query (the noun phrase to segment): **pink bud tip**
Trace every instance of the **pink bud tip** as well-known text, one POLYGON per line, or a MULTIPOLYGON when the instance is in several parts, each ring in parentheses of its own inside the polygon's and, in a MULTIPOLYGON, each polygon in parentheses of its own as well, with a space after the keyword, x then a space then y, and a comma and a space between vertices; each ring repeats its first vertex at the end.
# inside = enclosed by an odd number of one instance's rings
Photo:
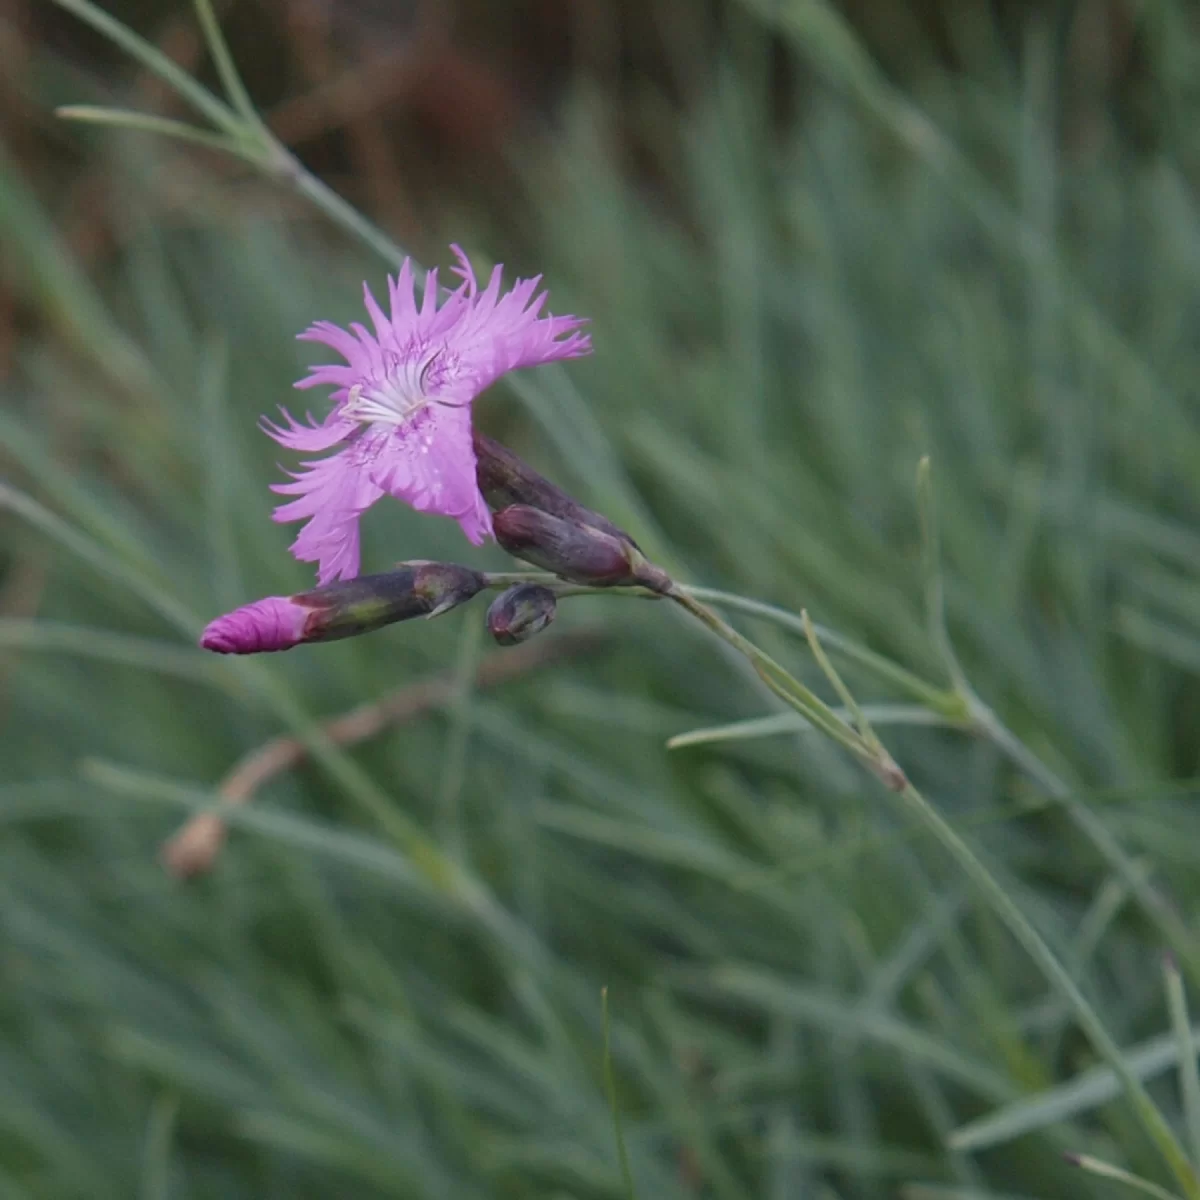
POLYGON ((267 597, 219 617, 207 626, 200 639, 201 647, 219 653, 245 654, 286 650, 304 640, 304 629, 312 610, 283 597, 267 597))

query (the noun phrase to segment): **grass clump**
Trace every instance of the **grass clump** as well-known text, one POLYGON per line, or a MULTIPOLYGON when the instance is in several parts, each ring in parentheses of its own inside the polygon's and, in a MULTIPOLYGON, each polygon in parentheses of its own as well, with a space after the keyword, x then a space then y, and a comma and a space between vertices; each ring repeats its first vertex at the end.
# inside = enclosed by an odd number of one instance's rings
MULTIPOLYGON (((235 198, 201 150, 106 128, 81 132, 104 177, 121 235, 104 265, 80 263, 56 231, 54 206, 6 156, 0 186, 8 278, 30 326, 0 387, 3 726, 0 730, 0 949, 11 985, 0 996, 0 1183, 17 1196, 780 1196, 823 1187, 844 1195, 1107 1195, 1117 1184, 1191 1194, 1197 1091, 1185 991, 1198 983, 1194 720, 1200 652, 1193 277, 1197 229, 1187 121, 1167 121, 1150 147, 1098 108, 1091 140, 1064 143, 1054 85, 1066 52, 1034 22, 1015 56, 901 92, 832 7, 751 5, 713 89, 661 132, 654 96, 630 110, 659 155, 650 178, 624 169, 607 109, 582 85, 568 98, 558 130, 518 147, 526 201, 516 213, 467 203, 417 251, 454 239, 546 272, 559 309, 590 314, 597 355, 484 397, 480 417, 683 580, 784 608, 733 602, 727 615, 760 646, 774 693, 835 706, 851 735, 904 769, 879 781, 778 706, 752 673, 658 604, 572 598, 552 632, 579 648, 485 689, 488 656, 464 613, 250 664, 216 661, 191 648, 204 621, 231 606, 309 585, 267 514, 274 447, 253 428, 302 370, 293 335, 316 315, 343 322, 397 249, 278 157, 235 198), (183 887, 154 857, 182 818, 229 796, 230 771, 280 736, 301 748, 238 809, 215 871, 183 887), (359 741, 327 736, 318 722, 419 685, 429 698, 359 741), (747 65, 771 53, 807 84, 797 114, 782 121, 747 65), (335 224, 280 219, 279 205, 298 192, 335 224), (884 801, 912 780, 913 827, 884 801), (168 202, 177 182, 190 186, 185 221, 168 202)), ((462 557, 456 530, 389 505, 367 521, 364 563, 462 557)), ((198 107, 244 159, 270 145, 219 54, 232 107, 198 107)), ((32 99, 63 104, 62 64, 48 52, 32 99)), ((1191 102, 1185 78, 1164 59, 1158 83, 1177 115, 1191 102)), ((1179 54, 1197 34, 1180 18, 1179 54)))

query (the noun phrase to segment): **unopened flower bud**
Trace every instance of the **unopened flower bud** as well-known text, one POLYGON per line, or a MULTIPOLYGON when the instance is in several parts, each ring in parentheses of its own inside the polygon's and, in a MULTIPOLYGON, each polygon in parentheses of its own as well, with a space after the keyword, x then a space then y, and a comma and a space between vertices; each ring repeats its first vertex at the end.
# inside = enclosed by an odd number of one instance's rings
POLYGON ((602 515, 586 508, 537 472, 506 446, 475 430, 473 434, 478 487, 493 511, 516 505, 528 506, 561 518, 594 528, 635 545, 630 536, 602 515))
POLYGON ((285 650, 302 643, 336 640, 369 632, 389 624, 420 616, 435 616, 472 598, 485 584, 480 573, 456 564, 414 562, 402 564, 394 571, 335 583, 288 597, 267 597, 220 617, 206 628, 199 644, 218 653, 245 654, 285 650))
POLYGON ((487 611, 487 629, 497 643, 503 646, 513 645, 527 640, 544 630, 556 617, 556 595, 548 588, 535 584, 518 584, 502 592, 493 602, 487 611))
POLYGON ((204 648, 219 653, 251 653, 284 650, 304 640, 304 628, 311 611, 287 597, 267 597, 223 615, 209 624, 203 633, 199 644, 204 648))
POLYGON ((567 580, 593 586, 643 586, 662 592, 671 584, 665 573, 646 560, 632 543, 587 525, 558 517, 526 505, 511 505, 496 513, 493 519, 494 533, 499 544, 514 556, 550 571, 567 580))

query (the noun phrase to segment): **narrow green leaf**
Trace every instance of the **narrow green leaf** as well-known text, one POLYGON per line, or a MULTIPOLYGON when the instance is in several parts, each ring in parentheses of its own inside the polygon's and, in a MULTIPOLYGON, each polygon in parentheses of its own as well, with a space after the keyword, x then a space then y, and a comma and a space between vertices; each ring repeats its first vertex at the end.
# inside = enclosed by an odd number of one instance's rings
MULTIPOLYGON (((1098 1065, 1085 1071, 1071 1080, 1033 1096, 1024 1098, 958 1128, 949 1142, 955 1149, 976 1151, 1005 1143, 1023 1135, 1072 1118, 1105 1104, 1121 1095, 1121 1084, 1112 1068, 1106 1065, 1098 1065)), ((1124 1051, 1124 1059, 1130 1073, 1138 1080, 1145 1081, 1178 1064, 1180 1059, 1180 1042, 1174 1033, 1164 1033, 1124 1051)), ((1200 1029, 1192 1028, 1192 1038, 1200 1036, 1200 1029)))
POLYGON ((635 1200, 635 1192, 624 1137, 619 1096, 617 1090, 611 1044, 611 1021, 607 986, 601 989, 603 1038, 604 1073, 614 1128, 614 1132, 624 1192, 628 1200, 635 1200))
POLYGON ((167 84, 199 112, 234 138, 242 137, 243 124, 231 109, 215 97, 160 50, 90 0, 51 0, 57 5, 90 26, 167 84))
POLYGON ((56 109, 55 114, 62 119, 79 123, 100 125, 157 135, 202 146, 256 162, 260 158, 242 140, 216 133, 179 121, 134 111, 100 106, 80 105, 65 105, 56 109))
MULTIPOLYGON (((670 738, 666 744, 668 749, 677 749, 702 744, 763 738, 812 731, 814 727, 797 713, 786 712, 758 718, 752 718, 719 726, 699 728, 670 738)), ((867 704, 859 707, 862 713, 872 725, 889 725, 958 728, 958 722, 923 707, 913 705, 867 704)), ((846 719, 851 715, 842 709, 834 709, 841 718, 846 719)))
POLYGON ((917 473, 917 496, 922 535, 926 614, 930 636, 956 692, 964 696, 969 695, 964 674, 958 661, 948 629, 946 617, 945 590, 942 571, 940 534, 933 486, 931 460, 927 454, 919 461, 917 473))
POLYGON ((269 137, 240 76, 210 0, 194 0, 194 6, 207 44, 218 74, 229 99, 246 124, 247 129, 256 131, 264 141, 269 137))
POLYGON ((1152 1182, 1114 1165, 1087 1155, 1068 1155, 1066 1160, 1088 1173, 1124 1184, 1131 1189, 1153 1197, 1157 1200, 1179 1200, 1178 1196, 1152 1182))
POLYGON ((152 1105, 146 1131, 142 1165, 141 1200, 169 1200, 171 1192, 171 1155, 180 1104, 178 1093, 167 1091, 155 1098, 152 1105))
POLYGON ((1189 1019, 1183 978, 1173 957, 1168 956, 1163 964, 1169 1009, 1173 1030, 1178 1043, 1180 1084, 1190 1148, 1194 1164, 1200 1164, 1200 1073, 1197 1068, 1197 1051, 1189 1019))
MULTIPOLYGON (((848 660, 936 711, 952 719, 966 716, 961 699, 952 693, 935 687, 892 661, 819 624, 814 624, 816 631, 823 644, 848 660)), ((799 615, 769 604, 716 589, 686 586, 681 589, 698 600, 767 621, 806 639, 803 621, 799 615)))

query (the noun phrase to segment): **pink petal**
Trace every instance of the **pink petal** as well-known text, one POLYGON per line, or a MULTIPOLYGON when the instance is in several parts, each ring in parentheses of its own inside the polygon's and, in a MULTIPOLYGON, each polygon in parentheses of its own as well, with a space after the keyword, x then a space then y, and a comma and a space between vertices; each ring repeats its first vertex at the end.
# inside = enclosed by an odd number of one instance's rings
POLYGON ((458 244, 451 244, 450 248, 458 261, 459 266, 452 269, 453 273, 461 278, 466 285, 466 293, 468 297, 473 297, 477 290, 477 283, 474 271, 467 257, 458 244))
POLYGON ((358 422, 340 418, 336 412, 330 414, 322 425, 317 425, 309 415, 308 424, 297 422, 286 409, 280 407, 280 411, 287 423, 286 429, 264 417, 260 419, 260 428, 280 444, 290 449, 308 452, 318 452, 326 450, 343 441, 357 430, 358 422))
POLYGON ((376 331, 376 339, 381 343, 391 340, 392 332, 391 322, 384 315, 374 297, 368 284, 363 282, 364 303, 376 331))
POLYGON ((381 348, 377 340, 359 322, 352 322, 350 327, 357 337, 359 344, 358 354, 360 359, 356 365, 362 375, 375 376, 383 373, 384 363, 381 348))
POLYGON ((342 355, 348 362, 353 363, 359 352, 359 343, 351 334, 331 322, 319 321, 297 336, 297 340, 316 342, 328 345, 342 355))
POLYGON ((339 390, 346 391, 363 377, 353 366, 335 365, 320 365, 312 367, 310 375, 294 384, 294 388, 302 390, 316 386, 329 385, 339 390))
POLYGON ((458 353, 476 392, 483 390, 507 371, 591 353, 590 337, 574 332, 587 322, 577 317, 539 316, 549 294, 536 292, 542 277, 516 281, 510 292, 500 296, 500 268, 495 268, 484 292, 473 299, 470 312, 464 315, 447 338, 448 345, 458 353))
POLYGON ((392 314, 391 322, 394 338, 399 342, 411 336, 415 325, 417 313, 414 297, 414 284, 411 260, 405 259, 398 276, 394 281, 389 278, 389 297, 392 314))
POLYGON ((438 295, 438 271, 436 267, 427 272, 421 307, 419 314, 419 325, 427 324, 434 314, 437 305, 438 295))
POLYGON ((486 502, 481 494, 477 494, 477 502, 471 510, 457 515, 456 519, 466 537, 475 545, 480 545, 489 537, 493 536, 491 513, 486 502))
POLYGON ((388 436, 370 470, 372 481, 385 491, 419 511, 450 516, 460 521, 465 533, 477 545, 490 531, 490 516, 478 488, 469 405, 453 407, 432 404, 417 415, 409 425, 397 429, 388 436))
POLYGON ((341 452, 325 459, 307 462, 291 483, 271 485, 274 492, 299 497, 276 508, 272 518, 279 523, 308 519, 290 548, 297 560, 318 563, 318 582, 322 585, 338 578, 354 578, 358 573, 360 559, 358 517, 383 494, 362 468, 360 444, 365 440, 360 438, 341 452))

